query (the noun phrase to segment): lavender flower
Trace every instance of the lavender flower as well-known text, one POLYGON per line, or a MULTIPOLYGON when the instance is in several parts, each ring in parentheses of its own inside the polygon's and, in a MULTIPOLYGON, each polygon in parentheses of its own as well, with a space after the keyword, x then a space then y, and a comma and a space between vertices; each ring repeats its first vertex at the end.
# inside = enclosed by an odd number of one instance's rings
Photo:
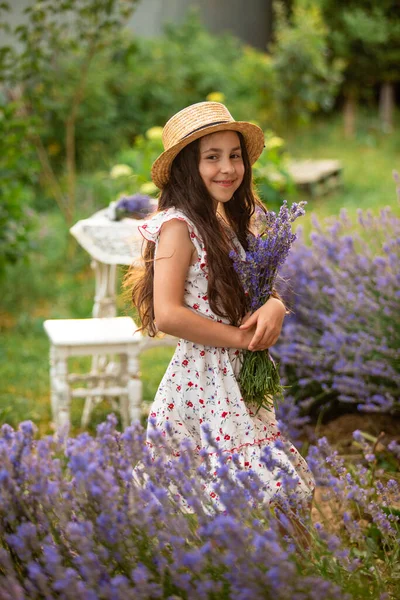
POLYGON ((385 208, 376 217, 369 212, 359 212, 357 224, 351 221, 345 211, 322 226, 314 219, 310 246, 298 231, 299 237, 281 270, 282 278, 279 282, 279 290, 286 303, 292 310, 291 316, 285 320, 281 336, 274 350, 279 361, 282 384, 289 386, 295 402, 301 406, 303 414, 317 415, 322 407, 334 411, 338 405, 353 404, 361 411, 397 413, 400 407, 400 330, 397 325, 400 308, 400 278, 398 266, 400 255, 400 219, 385 208))
POLYGON ((153 212, 155 205, 154 199, 150 196, 142 194, 135 194, 131 196, 124 196, 117 201, 114 206, 116 220, 119 220, 125 217, 131 217, 137 219, 143 219, 153 212))
MULTIPOLYGON (((254 312, 264 304, 272 294, 279 269, 285 261, 296 236, 292 231, 292 224, 299 216, 303 215, 305 202, 294 203, 289 210, 285 200, 277 215, 271 211, 267 212, 263 221, 261 234, 248 236, 248 246, 243 260, 239 253, 235 250, 231 251, 230 255, 249 301, 249 309, 254 312)), ((282 397, 283 388, 280 384, 279 371, 268 350, 256 352, 245 351, 239 378, 240 387, 244 398, 247 402, 255 405, 257 412, 262 406, 269 409, 272 401, 282 397)), ((259 227, 261 217, 257 214, 256 219, 259 227)))
MULTIPOLYGON (((279 600, 292 600, 377 597, 382 593, 382 579, 388 580, 388 590, 396 588, 396 570, 390 580, 390 560, 394 561, 398 547, 396 514, 389 507, 399 501, 399 485, 392 479, 385 486, 371 476, 371 466, 348 470, 343 461, 324 439, 310 449, 309 460, 326 500, 316 500, 315 510, 329 506, 331 519, 322 518, 315 527, 299 505, 268 506, 263 501, 262 483, 255 472, 243 470, 237 456, 227 457, 206 429, 204 435, 217 458, 217 478, 211 469, 208 455, 203 453, 203 464, 198 468, 196 451, 188 442, 177 450, 174 441, 155 429, 152 436, 155 443, 163 443, 164 453, 154 462, 145 443, 145 433, 137 423, 121 434, 116 428, 116 418, 112 415, 98 429, 95 437, 85 434, 61 442, 51 437, 36 440, 31 424, 24 424, 16 431, 4 426, 0 433, 0 597, 9 600, 50 598, 77 599, 113 598, 120 600, 159 598, 240 599, 273 597, 279 600), (223 502, 223 509, 211 501, 208 492, 211 485, 223 502), (375 543, 376 535, 381 536, 383 551, 375 543), (236 474, 234 478, 227 465, 235 465, 236 474), (136 464, 138 477, 132 478, 132 468, 136 464), (305 531, 308 549, 303 548, 305 531)), ((296 481, 289 471, 283 471, 278 457, 284 441, 266 449, 263 460, 279 477, 289 494, 296 481)))

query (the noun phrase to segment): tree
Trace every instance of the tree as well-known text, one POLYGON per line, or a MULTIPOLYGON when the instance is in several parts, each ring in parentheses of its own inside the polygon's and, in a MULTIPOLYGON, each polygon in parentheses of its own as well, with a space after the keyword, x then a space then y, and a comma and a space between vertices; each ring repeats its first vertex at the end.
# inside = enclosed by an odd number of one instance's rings
POLYGON ((0 163, 0 177, 1 181, 0 192, 0 281, 4 276, 7 266, 27 257, 31 246, 31 232, 34 223, 33 214, 30 208, 31 195, 30 191, 33 180, 37 177, 39 166, 33 149, 28 140, 34 126, 33 120, 19 117, 20 107, 15 103, 5 102, 0 94, 0 138, 1 142, 0 163))
POLYGON ((275 2, 275 16, 274 41, 270 47, 273 71, 275 75, 275 85, 272 92, 282 120, 286 121, 287 125, 301 123, 307 121, 311 114, 319 110, 329 110, 333 105, 336 93, 341 81, 341 72, 344 64, 339 60, 330 60, 327 46, 328 31, 320 10, 314 0, 294 0, 289 14, 282 2, 275 2))
POLYGON ((380 115, 383 131, 390 131, 392 124, 392 115, 394 104, 393 84, 400 80, 400 71, 398 67, 400 63, 400 5, 398 0, 382 0, 378 3, 373 0, 354 0, 350 3, 346 0, 318 0, 325 20, 329 28, 328 40, 333 55, 342 59, 346 64, 343 89, 345 98, 344 109, 346 135, 352 135, 354 131, 356 106, 359 98, 367 95, 377 84, 381 85, 380 115))
POLYGON ((9 2, 0 2, 0 23, 3 19, 2 28, 12 36, 13 44, 0 46, 0 81, 10 101, 19 101, 19 117, 34 117, 36 125, 29 138, 37 153, 44 178, 68 224, 73 223, 76 200, 76 122, 80 106, 85 96, 88 75, 94 56, 111 44, 116 34, 132 14, 139 0, 63 0, 59 2, 52 0, 33 0, 24 12, 26 23, 12 29, 3 17, 10 9, 9 2), (67 57, 80 62, 79 76, 71 88, 67 111, 64 116, 66 185, 55 171, 50 152, 43 142, 43 134, 48 114, 57 91, 57 73, 61 62, 67 57))

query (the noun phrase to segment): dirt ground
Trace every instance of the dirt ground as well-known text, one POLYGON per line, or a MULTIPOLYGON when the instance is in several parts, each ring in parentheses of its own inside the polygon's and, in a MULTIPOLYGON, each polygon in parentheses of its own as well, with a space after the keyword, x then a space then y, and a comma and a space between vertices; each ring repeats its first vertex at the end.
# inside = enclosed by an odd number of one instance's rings
MULTIPOLYGON (((374 453, 385 457, 387 452, 386 448, 390 441, 395 440, 400 444, 400 417, 365 413, 363 414, 345 414, 325 424, 319 426, 313 435, 320 437, 325 436, 331 444, 348 463, 364 461, 362 454, 358 445, 353 443, 352 431, 359 430, 374 437, 377 441, 367 440, 373 447, 374 453)), ((312 513, 313 523, 322 522, 329 533, 338 533, 343 524, 341 516, 342 508, 334 499, 326 495, 326 489, 317 487, 315 491, 312 513)), ((389 464, 385 458, 386 467, 391 469, 380 478, 384 483, 389 477, 399 480, 399 474, 396 468, 397 458, 393 457, 389 464)), ((398 501, 393 501, 392 506, 399 508, 398 501)), ((359 523, 368 524, 365 520, 359 523)))
POLYGON ((390 415, 367 413, 359 414, 348 414, 342 415, 326 424, 319 425, 316 431, 317 437, 325 436, 332 445, 338 450, 340 454, 351 454, 353 449, 352 438, 353 431, 358 430, 369 434, 377 438, 379 436, 380 441, 383 445, 387 445, 393 439, 400 443, 400 417, 395 417, 390 415))

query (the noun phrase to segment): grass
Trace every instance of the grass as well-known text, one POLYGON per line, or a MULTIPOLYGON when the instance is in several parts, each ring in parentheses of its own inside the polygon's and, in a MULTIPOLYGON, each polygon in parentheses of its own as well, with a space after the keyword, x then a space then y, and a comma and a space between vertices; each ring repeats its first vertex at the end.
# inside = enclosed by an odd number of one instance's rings
MULTIPOLYGON (((50 405, 48 348, 48 340, 41 331, 29 333, 13 330, 9 330, 3 334, 4 346, 0 354, 0 372, 1 384, 0 407, 0 424, 6 422, 15 428, 22 421, 30 419, 37 424, 41 435, 52 433, 50 405)), ((143 386, 143 400, 149 402, 153 399, 166 367, 173 353, 173 348, 160 347, 143 352, 140 363, 143 386)), ((75 399, 72 404, 71 416, 72 432, 77 434, 80 430, 80 420, 83 407, 83 399, 75 399)), ((93 413, 89 429, 93 434, 97 424, 102 423, 111 408, 105 403, 96 407, 93 413)), ((90 370, 90 360, 81 358, 70 360, 70 372, 84 372, 90 370)))
MULTIPOLYGON (((55 211, 41 214, 36 239, 29 263, 9 267, 0 302, 0 327, 2 343, 0 350, 0 423, 8 422, 15 427, 21 420, 32 419, 39 426, 41 433, 51 433, 49 386, 48 342, 43 330, 43 321, 47 318, 81 318, 91 316, 94 291, 94 278, 87 253, 71 241, 68 231, 59 214, 55 211)), ((309 127, 289 135, 286 145, 293 158, 333 158, 342 160, 344 168, 344 187, 328 196, 308 200, 308 213, 303 224, 309 231, 312 212, 322 219, 338 213, 343 206, 353 215, 357 208, 377 210, 382 206, 389 205, 395 210, 399 209, 391 170, 400 168, 398 149, 400 142, 399 128, 390 136, 381 135, 371 115, 362 115, 358 132, 353 140, 343 140, 340 118, 336 117, 315 122, 309 127)), ((171 348, 158 348, 144 352, 140 360, 145 400, 151 402, 172 353, 171 348)), ((103 207, 94 204, 93 197, 86 177, 81 191, 85 190, 80 206, 80 219, 103 207)), ((72 414, 72 434, 78 433, 82 403, 74 400, 72 414)), ((98 406, 94 414, 90 429, 103 420, 109 408, 105 406, 98 406)), ((118 306, 119 314, 129 314, 129 309, 120 298, 118 306)), ((73 368, 81 368, 83 364, 77 363, 73 368)))
MULTIPOLYGON (((341 115, 335 115, 332 119, 316 120, 308 127, 289 135, 286 140, 288 152, 293 159, 336 159, 341 161, 343 166, 343 187, 328 195, 317 198, 300 197, 307 200, 306 230, 310 229, 311 214, 314 213, 320 220, 339 213, 342 208, 346 209, 350 216, 355 216, 358 209, 377 211, 384 206, 389 206, 398 212, 399 207, 392 170, 400 171, 400 156, 398 151, 400 140, 398 130, 390 136, 381 133, 374 115, 361 113, 359 117, 358 128, 353 139, 344 139, 341 115)), ((399 114, 396 121, 400 121, 399 114)))

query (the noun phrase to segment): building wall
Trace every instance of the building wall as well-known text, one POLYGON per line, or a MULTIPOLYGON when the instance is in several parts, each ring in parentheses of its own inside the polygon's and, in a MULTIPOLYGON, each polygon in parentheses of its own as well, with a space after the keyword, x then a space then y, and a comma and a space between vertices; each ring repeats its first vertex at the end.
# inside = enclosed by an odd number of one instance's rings
POLYGON ((139 4, 136 11, 131 20, 131 27, 136 33, 151 36, 159 35, 162 31, 163 24, 169 22, 181 22, 190 8, 194 7, 198 9, 201 19, 209 31, 215 34, 226 32, 232 33, 247 43, 265 50, 270 35, 271 17, 271 0, 142 0, 139 4))
MULTIPOLYGON (((129 27, 138 35, 149 37, 157 36, 162 33, 163 25, 168 22, 180 22, 184 19, 188 9, 195 6, 198 10, 201 19, 208 30, 215 34, 223 32, 231 32, 245 42, 265 50, 270 35, 271 13, 271 0, 141 0, 129 23, 129 27)), ((23 22, 23 9, 30 4, 30 0, 11 0, 12 9, 9 17, 13 25, 23 22)))

